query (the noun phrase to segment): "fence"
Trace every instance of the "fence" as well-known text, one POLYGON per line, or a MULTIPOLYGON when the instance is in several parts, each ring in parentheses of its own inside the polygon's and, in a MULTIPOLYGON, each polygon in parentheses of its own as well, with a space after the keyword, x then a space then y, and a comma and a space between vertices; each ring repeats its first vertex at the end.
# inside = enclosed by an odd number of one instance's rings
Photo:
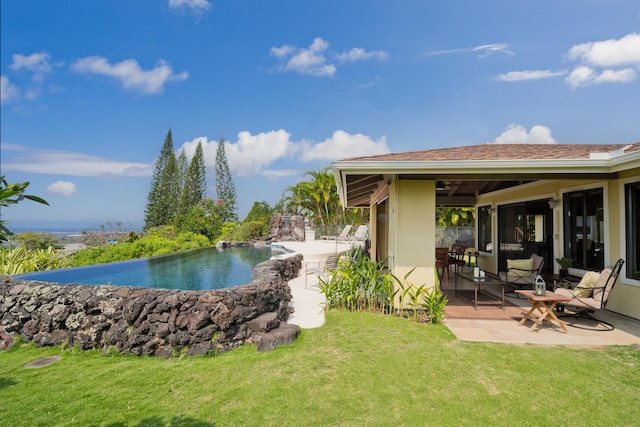
MULTIPOLYGON (((435 240, 436 244, 436 247, 448 247, 452 245, 458 238, 462 237, 475 236, 475 227, 452 227, 436 226, 436 236, 435 240)), ((475 241, 469 246, 474 247, 475 245, 475 241)))

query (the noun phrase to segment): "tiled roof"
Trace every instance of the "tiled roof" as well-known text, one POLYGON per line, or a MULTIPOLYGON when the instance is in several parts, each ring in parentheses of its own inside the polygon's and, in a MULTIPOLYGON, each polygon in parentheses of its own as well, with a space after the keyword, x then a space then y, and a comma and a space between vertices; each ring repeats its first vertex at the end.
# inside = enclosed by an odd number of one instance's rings
POLYGON ((559 160, 564 159, 568 160, 589 159, 591 153, 606 153, 623 149, 625 154, 640 150, 640 142, 632 144, 488 144, 447 148, 370 156, 355 157, 344 159, 342 161, 449 161, 453 160, 468 161, 478 160, 483 161, 518 160, 559 160))

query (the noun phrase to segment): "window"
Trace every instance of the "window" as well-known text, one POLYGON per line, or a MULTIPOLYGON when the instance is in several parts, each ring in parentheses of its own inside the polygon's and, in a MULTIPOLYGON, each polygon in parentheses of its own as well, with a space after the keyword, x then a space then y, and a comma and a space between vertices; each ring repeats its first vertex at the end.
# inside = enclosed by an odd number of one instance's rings
POLYGON ((568 193, 564 195, 565 237, 565 251, 564 256, 573 259, 573 267, 586 270, 601 271, 604 267, 604 247, 605 235, 604 214, 603 193, 602 189, 590 190, 568 193))
POLYGON ((640 279, 640 182, 629 184, 625 186, 626 222, 626 228, 625 232, 626 240, 626 274, 627 278, 636 279, 640 279))
POLYGON ((478 250, 491 253, 493 248, 492 239, 492 229, 491 206, 483 206, 478 208, 478 250))

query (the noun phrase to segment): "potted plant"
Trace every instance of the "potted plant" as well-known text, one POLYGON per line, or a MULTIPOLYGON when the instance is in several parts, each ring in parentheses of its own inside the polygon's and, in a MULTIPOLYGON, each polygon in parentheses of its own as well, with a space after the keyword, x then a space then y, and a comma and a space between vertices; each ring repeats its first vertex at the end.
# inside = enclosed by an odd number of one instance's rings
POLYGON ((572 265, 573 261, 571 258, 561 257, 557 257, 556 260, 560 267, 560 271, 559 272, 561 277, 563 278, 567 276, 568 276, 568 270, 572 265))

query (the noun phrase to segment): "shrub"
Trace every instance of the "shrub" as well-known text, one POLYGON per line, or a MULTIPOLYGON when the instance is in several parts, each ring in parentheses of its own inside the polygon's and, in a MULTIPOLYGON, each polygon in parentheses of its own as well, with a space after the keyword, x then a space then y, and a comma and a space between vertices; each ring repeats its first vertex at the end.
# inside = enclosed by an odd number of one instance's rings
POLYGON ((351 251, 348 256, 342 256, 334 270, 328 270, 328 278, 320 277, 319 287, 326 299, 325 309, 345 309, 353 311, 377 311, 389 314, 394 313, 398 315, 408 314, 411 318, 417 321, 421 319, 429 323, 442 324, 448 300, 437 286, 429 291, 425 284, 418 286, 412 284, 408 281, 413 269, 401 280, 390 273, 383 273, 384 260, 377 263, 370 260, 369 256, 363 253, 360 249, 356 248, 351 251), (398 307, 394 311, 394 304, 398 307), (397 297, 397 304, 394 303, 397 297))
POLYGON ((89 248, 77 252, 73 257, 71 263, 75 266, 89 265, 155 256, 168 254, 186 250, 209 246, 210 242, 207 237, 192 232, 180 233, 176 235, 173 227, 165 227, 151 230, 147 234, 132 241, 125 242, 114 245, 108 245, 89 248))
POLYGON ((16 240, 20 242, 28 249, 46 249, 52 247, 55 249, 61 249, 62 247, 59 243, 57 237, 51 234, 42 232, 38 233, 34 232, 25 232, 17 235, 16 240))

